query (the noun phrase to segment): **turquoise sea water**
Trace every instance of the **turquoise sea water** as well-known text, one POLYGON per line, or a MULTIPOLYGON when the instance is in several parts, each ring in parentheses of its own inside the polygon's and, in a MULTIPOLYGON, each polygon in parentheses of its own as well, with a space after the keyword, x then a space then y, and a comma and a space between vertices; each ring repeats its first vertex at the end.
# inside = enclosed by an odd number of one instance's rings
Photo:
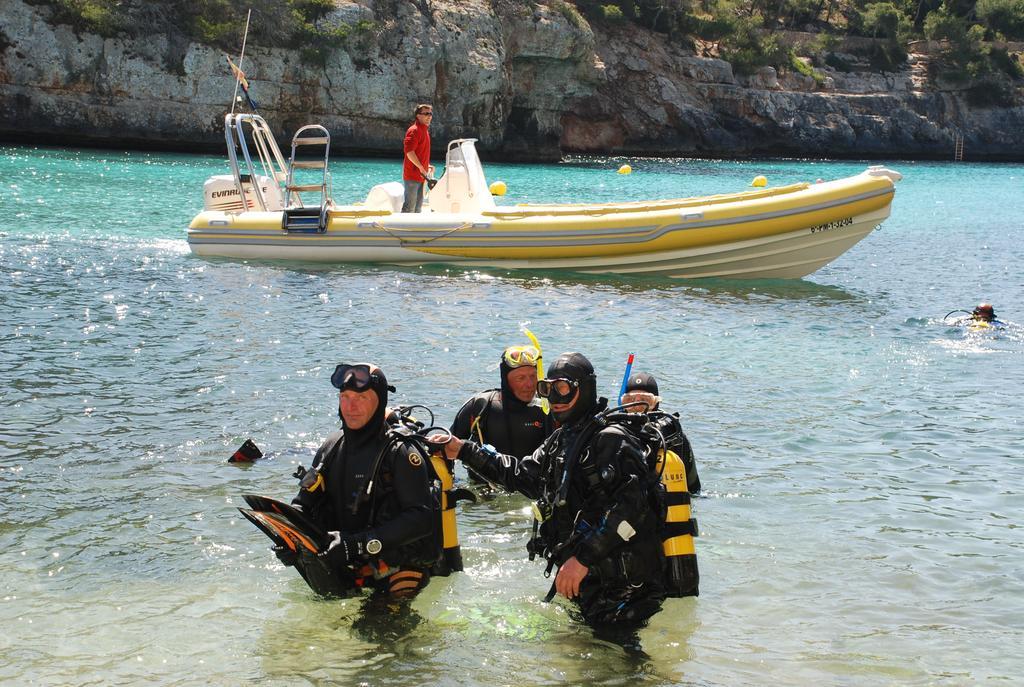
MULTIPOLYGON (((1024 377, 1024 165, 886 162, 904 174, 889 221, 833 264, 802 281, 675 281, 549 274, 207 261, 190 256, 183 230, 202 204, 201 183, 227 166, 215 157, 0 147, 0 495, 0 681, 13 684, 505 684, 896 685, 1018 684, 1024 672, 1024 501, 1022 497, 1024 377), (630 655, 573 622, 560 605, 540 602, 549 584, 523 551, 530 521, 527 501, 511 495, 464 508, 459 514, 466 572, 433 582, 405 618, 366 616, 357 601, 322 602, 270 555, 265 538, 236 514, 243 492, 290 498, 296 485, 289 475, 337 424, 328 376, 337 362, 373 359, 399 389, 394 401, 425 403, 447 424, 465 397, 498 381, 494 363, 505 344, 525 342, 518 328, 527 320, 549 355, 576 348, 594 360, 604 394, 615 392, 628 350, 660 381, 666 406, 679 411, 696 450, 706 491, 697 503, 701 597, 670 601, 640 637, 647 656, 630 655), (997 334, 969 334, 941 322, 946 312, 990 299, 1009 328, 997 334), (249 436, 269 455, 251 468, 228 466, 227 456, 249 436)), ((621 159, 585 159, 550 166, 488 164, 489 177, 509 184, 508 202, 636 199, 737 191, 761 173, 774 185, 858 173, 866 162, 631 160, 633 175, 616 175, 621 159)), ((353 201, 398 172, 391 161, 335 160, 335 197, 353 201)))

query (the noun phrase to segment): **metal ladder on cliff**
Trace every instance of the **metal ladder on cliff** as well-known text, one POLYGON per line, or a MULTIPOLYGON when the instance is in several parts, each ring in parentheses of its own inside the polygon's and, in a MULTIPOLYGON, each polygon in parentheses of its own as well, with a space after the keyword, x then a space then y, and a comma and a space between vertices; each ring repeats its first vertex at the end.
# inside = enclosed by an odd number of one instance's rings
POLYGON ((964 138, 960 134, 955 137, 954 147, 955 145, 954 154, 954 161, 962 161, 964 153, 964 138))
MULTIPOLYGON (((306 125, 299 129, 293 136, 285 186, 286 201, 282 221, 282 230, 291 233, 325 233, 328 222, 328 212, 331 204, 329 171, 328 167, 330 148, 330 134, 326 128, 320 125, 306 125), (318 183, 301 183, 295 170, 320 171, 318 183), (319 192, 320 196, 319 203, 315 205, 306 205, 301 194, 319 192), (298 158, 300 149, 304 152, 303 159, 298 158)), ((302 181, 312 181, 307 173, 307 179, 302 181)))

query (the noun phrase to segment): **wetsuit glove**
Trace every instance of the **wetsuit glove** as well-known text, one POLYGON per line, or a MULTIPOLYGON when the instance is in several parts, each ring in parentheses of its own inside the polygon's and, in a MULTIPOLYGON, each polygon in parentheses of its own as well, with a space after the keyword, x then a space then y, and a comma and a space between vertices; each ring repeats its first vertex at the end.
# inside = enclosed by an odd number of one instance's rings
POLYGON ((316 555, 324 560, 333 568, 340 568, 353 567, 365 559, 365 537, 334 531, 327 532, 332 540, 328 548, 316 555))
POLYGON ((295 551, 285 546, 272 546, 271 548, 281 563, 286 566, 295 566, 298 556, 295 551))

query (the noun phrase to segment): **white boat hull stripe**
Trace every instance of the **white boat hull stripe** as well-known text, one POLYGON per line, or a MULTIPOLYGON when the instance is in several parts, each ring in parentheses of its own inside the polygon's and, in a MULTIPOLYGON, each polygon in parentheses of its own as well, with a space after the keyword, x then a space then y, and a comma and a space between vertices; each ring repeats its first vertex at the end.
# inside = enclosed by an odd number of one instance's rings
MULTIPOLYGON (((892 188, 862 193, 832 201, 771 212, 682 224, 656 225, 628 228, 612 228, 589 230, 586 236, 569 239, 580 234, 571 230, 530 232, 470 231, 453 234, 426 232, 421 230, 386 227, 392 233, 406 233, 416 238, 415 242, 403 241, 401 237, 368 237, 364 231, 330 231, 316 236, 302 235, 302 245, 369 247, 385 247, 397 244, 413 248, 491 247, 495 248, 524 247, 575 246, 647 243, 673 232, 765 221, 839 207, 852 203, 894 193, 892 188), (540 241, 521 240, 542 236, 540 241), (515 238, 511 242, 501 238, 515 238)), ((267 245, 279 245, 296 241, 296 234, 289 234, 277 229, 189 229, 189 243, 267 245), (238 234, 249 236, 263 236, 267 238, 239 238, 238 234)))

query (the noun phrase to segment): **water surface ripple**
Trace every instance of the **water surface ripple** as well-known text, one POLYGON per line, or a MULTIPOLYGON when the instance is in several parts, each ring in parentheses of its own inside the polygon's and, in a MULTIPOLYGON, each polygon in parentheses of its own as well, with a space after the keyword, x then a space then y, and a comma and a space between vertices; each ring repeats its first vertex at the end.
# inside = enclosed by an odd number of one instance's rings
MULTIPOLYGON (((584 684, 1015 684, 1024 673, 1024 501, 1021 497, 1024 287, 1019 266, 1024 255, 1024 166, 890 162, 904 174, 891 220, 840 260, 805 280, 793 282, 672 281, 521 273, 231 262, 193 258, 184 241, 184 228, 199 205, 202 179, 225 169, 221 160, 208 157, 7 147, 0 149, 0 619, 0 681, 15 684, 428 684, 457 685, 584 684), (398 388, 395 401, 425 403, 447 424, 465 397, 496 382, 495 360, 526 320, 549 354, 577 348, 592 357, 605 395, 615 392, 627 351, 658 377, 667 407, 680 411, 697 453, 706 492, 695 505, 702 584, 699 599, 671 600, 640 637, 646 655, 631 654, 571 621, 563 605, 543 603, 543 566, 524 557, 531 515, 524 498, 505 496, 461 508, 460 528, 467 570, 433 582, 407 615, 395 618, 357 600, 320 602, 268 552, 265 539, 236 513, 244 492, 289 497, 296 486, 289 475, 337 424, 328 377, 336 362, 375 359, 398 388), (941 322, 945 312, 989 299, 1011 327, 997 334, 969 334, 941 322), (269 454, 251 468, 228 466, 224 459, 248 436, 269 454)), ((774 184, 854 173, 862 163, 633 160, 629 178, 613 174, 622 161, 587 159, 549 166, 491 165, 490 177, 508 182, 511 202, 675 196, 738 190, 762 172, 774 184)), ((398 169, 388 161, 334 161, 335 194, 355 199, 398 169)))

